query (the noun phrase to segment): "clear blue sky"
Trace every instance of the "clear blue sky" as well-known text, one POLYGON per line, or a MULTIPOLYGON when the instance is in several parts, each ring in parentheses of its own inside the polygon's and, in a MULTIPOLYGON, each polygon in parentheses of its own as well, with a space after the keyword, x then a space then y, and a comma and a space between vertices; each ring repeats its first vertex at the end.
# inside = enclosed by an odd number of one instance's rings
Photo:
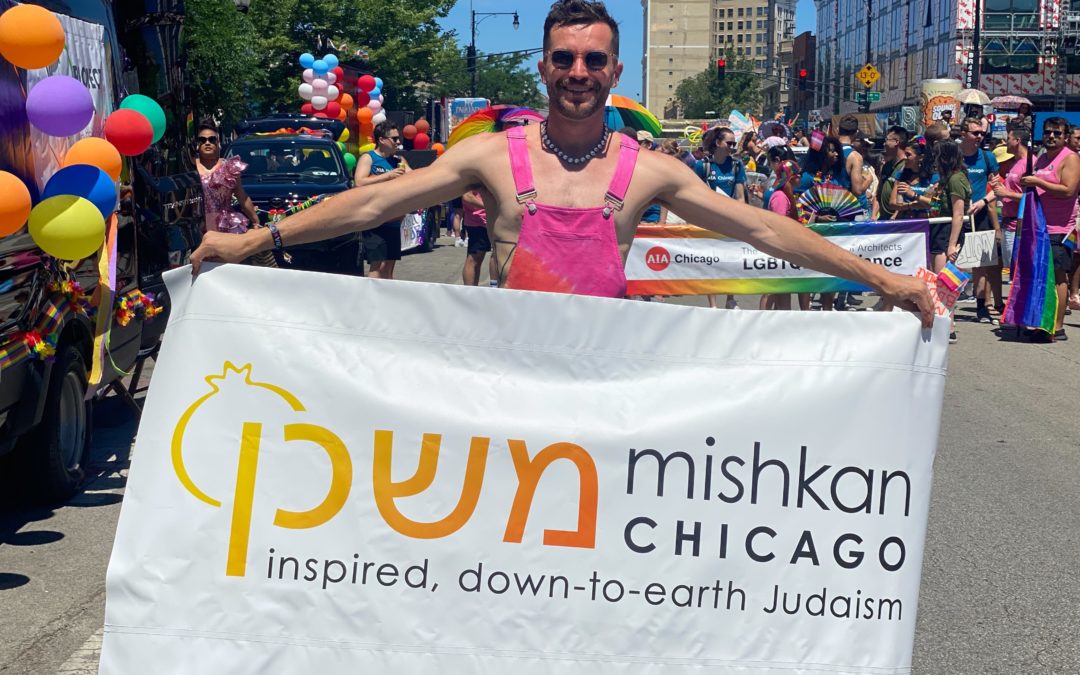
MULTIPOLYGON (((511 16, 496 16, 483 18, 477 29, 477 48, 480 53, 493 53, 541 47, 543 23, 550 5, 545 0, 472 0, 472 9, 478 12, 519 12, 520 30, 514 31, 511 16)), ((640 0, 607 0, 608 9, 620 24, 620 55, 624 63, 624 72, 616 93, 641 100, 642 12, 640 0)), ((456 30, 460 44, 467 45, 470 38, 470 0, 459 0, 448 17, 440 22, 444 29, 456 30)), ((815 16, 813 0, 798 0, 796 16, 796 34, 809 30, 815 30, 815 16)))

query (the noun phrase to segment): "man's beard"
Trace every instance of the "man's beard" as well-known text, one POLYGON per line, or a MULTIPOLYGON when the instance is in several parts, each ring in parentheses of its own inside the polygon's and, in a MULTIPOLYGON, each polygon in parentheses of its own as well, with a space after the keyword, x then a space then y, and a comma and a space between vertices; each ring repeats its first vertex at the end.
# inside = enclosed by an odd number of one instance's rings
POLYGON ((586 100, 579 102, 564 101, 562 97, 572 95, 567 89, 568 83, 564 80, 559 82, 548 85, 549 102, 551 107, 556 110, 562 116, 569 119, 580 120, 589 118, 597 112, 606 102, 606 94, 596 82, 590 82, 587 86, 591 87, 591 97, 586 95, 586 100))

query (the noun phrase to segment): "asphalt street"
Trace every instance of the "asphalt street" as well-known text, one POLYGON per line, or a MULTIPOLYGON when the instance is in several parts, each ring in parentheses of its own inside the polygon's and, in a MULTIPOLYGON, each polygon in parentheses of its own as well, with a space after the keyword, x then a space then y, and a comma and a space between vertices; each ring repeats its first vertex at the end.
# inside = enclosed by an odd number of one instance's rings
MULTIPOLYGON (((952 346, 934 481, 915 645, 914 672, 920 675, 948 673, 1080 673, 1080 313, 1066 318, 1072 341, 1044 346, 1000 338, 989 325, 958 321, 959 343, 952 346)), ((90 477, 85 490, 65 505, 52 509, 8 508, 0 513, 0 675, 51 673, 74 675, 96 673, 104 611, 104 579, 137 426, 133 412, 119 400, 111 396, 97 405, 90 477)), ((400 279, 459 284, 464 250, 450 246, 445 238, 433 253, 407 255, 397 268, 400 279)), ((845 425, 845 410, 833 410, 821 422, 845 425)), ((757 297, 739 297, 742 307, 757 307, 757 297)), ((702 298, 671 301, 704 306, 702 298)), ((960 310, 960 317, 973 316, 973 305, 960 310)))

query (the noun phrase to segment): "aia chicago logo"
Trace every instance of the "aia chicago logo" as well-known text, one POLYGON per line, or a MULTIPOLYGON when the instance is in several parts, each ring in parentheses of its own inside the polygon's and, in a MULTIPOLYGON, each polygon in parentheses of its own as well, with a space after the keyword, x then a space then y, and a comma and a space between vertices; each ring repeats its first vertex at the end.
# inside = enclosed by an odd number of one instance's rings
POLYGON ((667 268, 671 261, 671 256, 667 249, 661 246, 655 246, 648 250, 645 256, 645 261, 648 267, 654 271, 661 271, 667 268))

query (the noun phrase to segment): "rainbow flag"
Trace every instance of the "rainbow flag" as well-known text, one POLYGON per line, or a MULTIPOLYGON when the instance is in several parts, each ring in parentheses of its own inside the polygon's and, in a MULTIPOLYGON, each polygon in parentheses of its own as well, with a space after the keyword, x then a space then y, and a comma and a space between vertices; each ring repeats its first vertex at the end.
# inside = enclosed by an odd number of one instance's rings
POLYGON ((1078 232, 1075 227, 1064 240, 1063 243, 1064 247, 1072 253, 1076 252, 1078 245, 1078 232))
POLYGON ((1013 255, 1014 261, 1011 269, 1012 283, 1002 323, 1038 329, 1054 334, 1058 303, 1054 280, 1055 275, 1051 245, 1044 213, 1036 191, 1028 191, 1025 195, 1022 220, 1019 227, 1013 255))
POLYGON ((962 287, 970 280, 970 275, 964 272, 953 263, 949 261, 939 274, 938 277, 942 284, 950 290, 959 292, 962 287))

